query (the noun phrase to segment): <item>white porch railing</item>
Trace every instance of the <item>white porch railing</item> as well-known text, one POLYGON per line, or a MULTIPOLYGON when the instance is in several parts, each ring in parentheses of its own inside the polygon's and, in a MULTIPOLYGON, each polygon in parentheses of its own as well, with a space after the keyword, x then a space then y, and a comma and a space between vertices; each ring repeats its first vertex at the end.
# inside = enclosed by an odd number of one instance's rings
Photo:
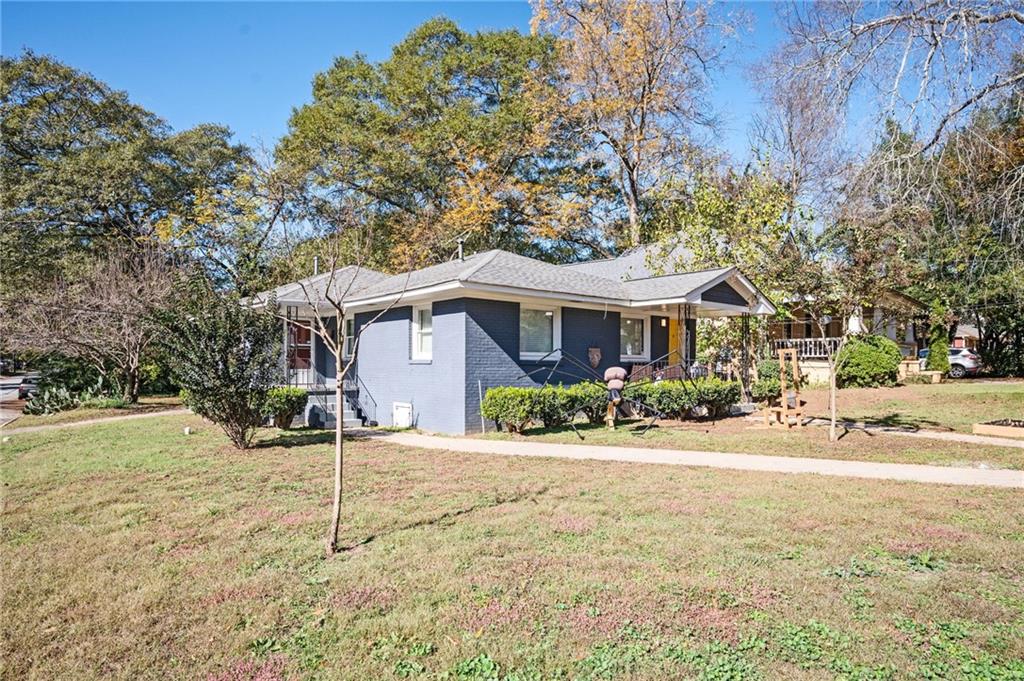
POLYGON ((822 338, 778 339, 770 341, 772 356, 778 349, 797 349, 798 357, 802 359, 823 359, 836 352, 841 340, 838 336, 822 338))

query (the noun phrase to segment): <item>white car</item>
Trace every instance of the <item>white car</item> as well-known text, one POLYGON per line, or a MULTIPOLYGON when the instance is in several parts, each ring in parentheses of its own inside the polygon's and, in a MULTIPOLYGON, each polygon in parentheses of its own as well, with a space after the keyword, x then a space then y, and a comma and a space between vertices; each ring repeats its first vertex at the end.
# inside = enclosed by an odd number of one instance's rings
POLYGON ((951 348, 949 350, 949 358, 950 368, 948 375, 952 378, 963 378, 967 376, 972 376, 978 373, 981 368, 981 359, 973 348, 951 348))
MULTIPOLYGON (((977 374, 981 368, 981 358, 973 348, 959 348, 949 347, 949 360, 950 368, 948 374, 950 378, 962 378, 977 374)), ((926 370, 929 348, 919 350, 918 356, 921 370, 926 370)))

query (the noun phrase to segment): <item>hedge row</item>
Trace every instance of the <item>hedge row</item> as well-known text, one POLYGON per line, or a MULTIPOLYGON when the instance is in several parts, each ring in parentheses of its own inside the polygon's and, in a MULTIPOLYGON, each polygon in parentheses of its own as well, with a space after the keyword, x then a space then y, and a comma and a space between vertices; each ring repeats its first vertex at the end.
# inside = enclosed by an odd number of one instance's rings
POLYGON ((705 377, 688 381, 668 380, 631 386, 627 386, 624 395, 633 399, 670 418, 684 419, 697 412, 713 417, 725 414, 730 406, 739 403, 741 392, 739 382, 725 381, 716 377, 705 377))
POLYGON ((554 427, 565 424, 578 413, 583 412, 590 423, 600 423, 603 417, 606 403, 602 398, 607 394, 605 389, 594 383, 582 383, 569 386, 521 387, 498 387, 488 389, 481 407, 481 412, 485 418, 493 420, 503 425, 511 432, 521 433, 532 421, 542 422, 545 427, 554 427))
MULTIPOLYGON (((533 422, 538 422, 549 428, 566 424, 579 413, 583 413, 591 424, 601 424, 606 412, 606 390, 597 383, 582 383, 569 386, 521 387, 499 387, 488 389, 481 407, 482 416, 499 423, 510 431, 520 433, 533 422)), ((739 402, 740 392, 739 384, 714 378, 702 378, 692 381, 667 380, 637 385, 627 385, 623 396, 639 401, 651 410, 673 418, 687 418, 696 411, 703 411, 710 416, 721 414, 731 405, 739 402)))

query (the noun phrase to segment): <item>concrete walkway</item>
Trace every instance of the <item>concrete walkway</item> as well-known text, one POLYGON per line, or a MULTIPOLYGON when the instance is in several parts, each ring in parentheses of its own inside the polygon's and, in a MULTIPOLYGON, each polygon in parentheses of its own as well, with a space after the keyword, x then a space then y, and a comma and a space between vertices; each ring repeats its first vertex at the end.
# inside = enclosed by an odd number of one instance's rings
POLYGON ((187 409, 172 409, 170 410, 154 411, 136 414, 103 417, 70 422, 15 428, 0 428, 0 432, 3 436, 59 429, 79 427, 111 422, 125 421, 164 416, 185 415, 192 413, 187 409))
POLYGON ((734 453, 689 451, 631 447, 583 445, 441 437, 405 432, 395 432, 382 437, 399 445, 431 449, 512 456, 542 457, 691 466, 784 473, 806 473, 823 475, 957 485, 1024 488, 1024 471, 963 468, 907 464, 878 463, 794 457, 782 457, 734 453))

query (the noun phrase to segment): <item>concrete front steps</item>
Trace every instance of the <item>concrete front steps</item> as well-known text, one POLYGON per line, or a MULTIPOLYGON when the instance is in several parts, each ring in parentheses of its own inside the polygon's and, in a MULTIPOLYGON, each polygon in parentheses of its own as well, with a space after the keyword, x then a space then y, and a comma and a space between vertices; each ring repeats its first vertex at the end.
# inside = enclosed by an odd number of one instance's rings
POLYGON ((363 425, 362 421, 357 416, 355 412, 350 409, 346 408, 343 413, 343 424, 345 428, 351 428, 362 427, 363 425))

